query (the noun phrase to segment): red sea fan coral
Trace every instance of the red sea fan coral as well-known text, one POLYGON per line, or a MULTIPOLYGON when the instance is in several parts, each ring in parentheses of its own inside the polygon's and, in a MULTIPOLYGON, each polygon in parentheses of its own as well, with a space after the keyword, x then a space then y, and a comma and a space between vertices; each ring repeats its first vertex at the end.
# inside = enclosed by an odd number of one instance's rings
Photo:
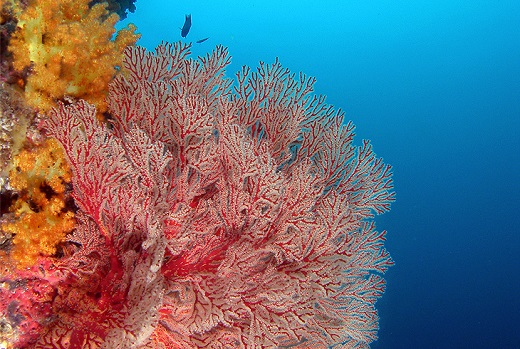
POLYGON ((97 121, 95 108, 84 101, 58 107, 41 126, 65 148, 73 173, 74 200, 79 208, 77 229, 70 236, 71 247, 55 267, 62 281, 53 307, 56 316, 35 347, 78 348, 312 348, 367 348, 377 335, 378 319, 374 304, 384 291, 383 273, 393 263, 383 246, 385 232, 376 232, 372 217, 387 210, 394 199, 390 167, 377 158, 366 140, 360 148, 353 145, 353 124, 344 124, 343 115, 312 94, 314 80, 301 74, 298 79, 276 61, 271 65, 261 64, 256 73, 243 68, 234 87, 223 71, 230 60, 226 49, 218 46, 213 53, 197 60, 188 59, 189 46, 179 44, 159 46, 153 54, 135 46, 125 49, 124 70, 110 86, 108 105, 113 118, 108 126, 97 121))

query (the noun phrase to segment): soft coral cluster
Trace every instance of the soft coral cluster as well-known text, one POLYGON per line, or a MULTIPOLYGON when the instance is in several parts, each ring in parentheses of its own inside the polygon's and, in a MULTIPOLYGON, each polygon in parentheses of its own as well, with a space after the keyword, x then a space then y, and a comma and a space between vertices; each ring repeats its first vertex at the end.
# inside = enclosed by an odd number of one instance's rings
POLYGON ((393 197, 390 167, 377 158, 366 140, 360 148, 353 145, 353 126, 324 102, 324 98, 312 95, 313 79, 300 75, 299 81, 278 63, 263 65, 254 73, 245 68, 237 75, 238 83, 233 89, 223 70, 230 60, 225 48, 219 46, 212 54, 197 60, 188 59, 189 45, 160 45, 153 54, 137 46, 125 49, 124 73, 111 84, 109 93, 110 127, 97 121, 95 107, 83 101, 58 107, 41 126, 62 144, 71 165, 78 222, 62 257, 42 278, 54 280, 53 316, 33 347, 38 348, 327 348, 367 348, 376 337, 378 319, 374 304, 384 290, 383 272, 393 263, 383 246, 384 234, 374 230, 373 215, 388 210, 393 197))
POLYGON ((123 49, 128 45, 134 45, 139 36, 134 33, 136 28, 132 25, 119 31, 113 41, 112 37, 116 31, 114 27, 119 18, 115 13, 110 14, 106 8, 106 3, 99 3, 90 7, 90 0, 34 0, 25 8, 19 3, 18 27, 9 44, 9 49, 14 55, 14 68, 20 71, 26 69, 30 69, 25 88, 25 94, 28 103, 43 112, 48 111, 58 99, 68 96, 84 99, 96 105, 100 114, 106 110, 105 98, 108 84, 116 73, 116 66, 120 63, 123 49))
POLYGON ((30 150, 26 149, 20 152, 13 160, 13 168, 10 174, 10 187, 17 192, 18 197, 11 208, 15 219, 6 222, 0 226, 3 231, 13 235, 13 247, 9 255, 12 261, 22 267, 32 266, 40 255, 48 256, 55 255, 58 244, 65 241, 65 237, 74 227, 74 214, 66 205, 66 186, 70 181, 70 170, 64 159, 63 151, 55 139, 47 139, 42 145, 30 150))

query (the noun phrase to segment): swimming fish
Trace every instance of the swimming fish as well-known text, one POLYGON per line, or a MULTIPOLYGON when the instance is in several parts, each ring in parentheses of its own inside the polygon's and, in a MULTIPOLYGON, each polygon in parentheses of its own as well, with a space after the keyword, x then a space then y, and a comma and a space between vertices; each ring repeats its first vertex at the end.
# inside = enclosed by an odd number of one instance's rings
POLYGON ((207 37, 196 41, 196 43, 201 43, 209 39, 209 37, 207 37))
POLYGON ((182 28, 181 29, 181 35, 182 37, 186 37, 188 34, 191 27, 191 14, 187 14, 185 17, 185 22, 182 28))

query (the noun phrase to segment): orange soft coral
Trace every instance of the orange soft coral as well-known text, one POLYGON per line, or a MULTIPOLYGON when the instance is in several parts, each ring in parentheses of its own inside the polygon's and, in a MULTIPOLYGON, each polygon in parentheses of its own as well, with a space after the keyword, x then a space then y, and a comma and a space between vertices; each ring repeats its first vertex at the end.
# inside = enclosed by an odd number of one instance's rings
POLYGON ((24 150, 14 158, 14 168, 11 172, 10 177, 11 186, 20 193, 20 197, 15 203, 12 208, 15 214, 15 221, 2 226, 3 230, 14 235, 13 241, 14 247, 10 254, 11 259, 21 266, 29 266, 35 262, 38 256, 42 255, 47 256, 55 254, 57 245, 65 240, 65 235, 74 228, 74 214, 65 208, 65 186, 70 180, 70 170, 64 159, 63 153, 58 143, 52 139, 47 139, 43 146, 33 151, 24 150))
POLYGON ((9 47, 14 56, 14 68, 20 70, 32 67, 25 88, 26 98, 31 105, 44 112, 48 111, 54 104, 55 100, 68 96, 84 99, 96 105, 101 114, 106 110, 105 97, 108 83, 113 77, 122 58, 122 51, 126 46, 134 44, 139 37, 135 32, 135 25, 119 31, 114 40, 110 40, 115 32, 114 26, 120 18, 115 14, 109 14, 104 3, 89 7, 90 0, 35 0, 23 11, 19 18, 17 31, 12 37, 9 47))

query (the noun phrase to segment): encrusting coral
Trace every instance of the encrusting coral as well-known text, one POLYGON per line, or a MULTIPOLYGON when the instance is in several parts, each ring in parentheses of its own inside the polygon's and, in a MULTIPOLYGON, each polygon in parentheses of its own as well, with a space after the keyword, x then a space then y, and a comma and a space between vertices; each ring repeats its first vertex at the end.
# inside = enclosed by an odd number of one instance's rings
POLYGON ((0 82, 0 194, 4 188, 8 174, 12 167, 12 161, 13 154, 17 154, 22 147, 27 137, 29 126, 33 125, 34 113, 31 108, 26 105, 22 94, 18 89, 4 82, 0 82))
POLYGON ((22 12, 18 19, 18 28, 10 40, 9 49, 13 54, 14 60, 13 65, 16 70, 30 69, 25 88, 27 102, 41 112, 45 112, 55 105, 55 101, 66 96, 84 99, 95 105, 101 114, 107 109, 105 101, 108 83, 112 80, 121 61, 123 49, 129 45, 134 45, 139 37, 135 32, 135 26, 131 25, 117 32, 115 39, 111 40, 116 31, 114 26, 119 19, 117 14, 108 12, 105 2, 89 6, 90 0, 33 0, 22 12))
POLYGON ((42 146, 38 147, 31 151, 23 150, 14 159, 14 167, 11 171, 9 179, 11 187, 18 192, 20 196, 13 205, 11 209, 15 217, 13 221, 2 225, 2 230, 13 235, 13 248, 8 257, 15 263, 22 267, 31 266, 40 255, 47 256, 55 254, 57 245, 65 240, 65 236, 73 229, 75 224, 73 211, 66 209, 66 185, 71 179, 69 166, 64 160, 63 152, 59 144, 54 139, 47 139, 42 146))

